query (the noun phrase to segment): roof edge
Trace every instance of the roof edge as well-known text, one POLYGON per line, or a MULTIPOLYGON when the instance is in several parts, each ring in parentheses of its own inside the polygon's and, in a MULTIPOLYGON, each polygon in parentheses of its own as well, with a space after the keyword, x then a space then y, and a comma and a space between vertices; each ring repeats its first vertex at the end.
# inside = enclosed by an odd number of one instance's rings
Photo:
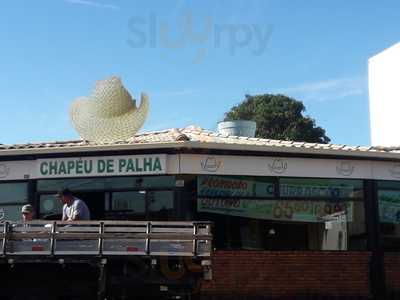
POLYGON ((188 141, 183 140, 182 141, 166 142, 161 142, 149 144, 148 143, 140 144, 128 144, 96 145, 97 146, 89 145, 77 146, 69 148, 55 148, 51 147, 28 149, 20 149, 4 150, 0 151, 0 157, 14 157, 17 159, 22 156, 55 154, 73 154, 79 152, 87 153, 96 152, 96 153, 114 151, 171 149, 203 149, 229 151, 234 151, 260 153, 267 154, 265 153, 300 155, 315 155, 348 157, 364 159, 378 160, 382 159, 387 160, 400 160, 399 153, 375 151, 354 151, 342 149, 337 150, 333 149, 321 149, 283 146, 279 147, 267 145, 255 145, 228 143, 226 144, 214 142, 188 141))

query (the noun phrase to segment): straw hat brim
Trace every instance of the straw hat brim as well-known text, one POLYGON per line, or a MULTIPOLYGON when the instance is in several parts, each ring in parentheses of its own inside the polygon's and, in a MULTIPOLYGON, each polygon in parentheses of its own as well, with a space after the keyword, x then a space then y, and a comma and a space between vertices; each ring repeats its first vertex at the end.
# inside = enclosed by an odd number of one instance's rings
POLYGON ((72 103, 70 110, 70 117, 73 125, 82 139, 90 141, 103 142, 112 142, 121 140, 125 140, 132 137, 142 126, 147 115, 149 103, 148 98, 145 94, 142 94, 140 107, 137 109, 134 107, 131 109, 120 115, 111 117, 102 117, 95 114, 92 106, 95 105, 95 100, 89 97, 83 97, 79 98, 72 103))

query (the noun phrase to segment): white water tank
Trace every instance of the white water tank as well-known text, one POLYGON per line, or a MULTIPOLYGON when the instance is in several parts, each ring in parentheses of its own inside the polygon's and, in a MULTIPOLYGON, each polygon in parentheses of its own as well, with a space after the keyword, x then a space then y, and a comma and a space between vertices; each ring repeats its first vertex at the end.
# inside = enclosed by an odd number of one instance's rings
POLYGON ((256 122, 252 121, 244 120, 236 120, 234 121, 227 121, 219 122, 218 125, 218 132, 221 134, 235 136, 253 137, 255 136, 256 128, 256 122))

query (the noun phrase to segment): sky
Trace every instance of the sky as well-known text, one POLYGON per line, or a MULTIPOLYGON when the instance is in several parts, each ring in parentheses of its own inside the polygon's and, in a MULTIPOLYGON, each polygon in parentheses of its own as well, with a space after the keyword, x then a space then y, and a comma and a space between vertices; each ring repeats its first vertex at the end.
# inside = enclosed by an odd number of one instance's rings
POLYGON ((329 1, 311 0, 206 0, 199 1, 167 0, 162 1, 106 0, 4 0, 0 12, 0 37, 2 44, 0 51, 0 113, 0 143, 7 144, 80 139, 69 120, 69 107, 76 97, 90 96, 95 81, 114 75, 120 76, 125 86, 137 100, 143 91, 150 96, 150 111, 142 132, 194 125, 211 130, 216 130, 217 123, 231 107, 241 102, 246 94, 282 93, 305 103, 307 115, 315 119, 317 124, 325 129, 334 144, 370 145, 368 98, 368 58, 400 41, 400 1, 344 0, 329 1))

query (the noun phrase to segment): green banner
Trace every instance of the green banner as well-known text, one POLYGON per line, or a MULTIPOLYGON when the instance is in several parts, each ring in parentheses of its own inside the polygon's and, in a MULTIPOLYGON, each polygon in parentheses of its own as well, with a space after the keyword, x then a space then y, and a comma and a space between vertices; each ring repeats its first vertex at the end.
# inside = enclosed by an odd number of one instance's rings
POLYGON ((198 211, 212 213, 260 219, 300 222, 324 222, 328 216, 338 212, 346 212, 347 221, 351 222, 353 214, 353 202, 311 201, 267 200, 241 199, 228 199, 206 198, 198 198, 198 211))
POLYGON ((231 177, 229 176, 216 176, 198 175, 198 197, 203 197, 274 197, 274 184, 268 181, 256 180, 250 177, 240 176, 231 177))
POLYGON ((378 193, 379 204, 379 208, 380 222, 387 223, 400 224, 400 191, 390 190, 380 190, 378 193))
POLYGON ((280 197, 289 197, 308 198, 312 197, 317 198, 354 198, 354 188, 351 186, 338 186, 325 184, 318 185, 317 183, 311 184, 290 184, 280 183, 280 197))

